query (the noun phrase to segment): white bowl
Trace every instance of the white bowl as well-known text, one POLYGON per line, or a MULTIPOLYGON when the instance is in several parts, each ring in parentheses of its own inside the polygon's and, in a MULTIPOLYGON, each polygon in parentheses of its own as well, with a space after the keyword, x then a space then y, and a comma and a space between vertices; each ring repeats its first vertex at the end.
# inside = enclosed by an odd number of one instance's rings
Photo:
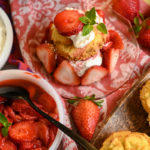
MULTIPOLYGON (((6 70, 0 71, 0 82, 8 80, 16 79, 20 79, 28 81, 33 83, 37 85, 43 89, 45 91, 51 95, 55 101, 57 106, 59 118, 59 122, 63 123, 64 119, 64 111, 62 102, 60 97, 53 87, 45 80, 40 77, 36 74, 25 71, 18 70, 12 69, 14 70, 6 70)), ((55 139, 52 144, 50 148, 48 149, 51 150, 56 150, 58 147, 61 141, 63 133, 59 130, 58 129, 55 139)))
POLYGON ((3 10, 4 9, 0 8, 0 18, 3 23, 5 27, 6 33, 6 37, 5 42, 3 46, 2 51, 0 54, 0 69, 3 67, 7 60, 10 54, 12 46, 13 40, 13 31, 11 23, 7 15, 3 10))

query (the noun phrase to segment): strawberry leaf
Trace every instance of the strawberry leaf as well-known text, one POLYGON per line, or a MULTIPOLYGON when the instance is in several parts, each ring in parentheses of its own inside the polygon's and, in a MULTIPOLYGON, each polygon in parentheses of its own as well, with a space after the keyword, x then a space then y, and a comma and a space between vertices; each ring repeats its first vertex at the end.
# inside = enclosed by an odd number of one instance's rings
POLYGON ((88 24, 83 27, 82 35, 85 36, 89 34, 93 29, 93 26, 88 24))
POLYGON ((140 25, 139 20, 138 16, 137 18, 136 16, 133 21, 135 22, 133 23, 137 26, 140 25))
POLYGON ((68 101, 67 99, 68 103, 73 104, 78 101, 76 100, 69 99, 68 101))
POLYGON ((139 33, 142 28, 142 26, 140 25, 136 25, 138 26, 133 26, 133 29, 136 35, 138 34, 136 33, 139 33))
POLYGON ((101 23, 97 25, 97 29, 102 32, 102 33, 107 34, 107 29, 104 23, 101 23))
POLYGON ((79 20, 84 24, 89 24, 91 22, 89 18, 87 17, 80 17, 79 20))
POLYGON ((139 14, 140 18, 144 21, 144 17, 142 13, 140 11, 139 14))

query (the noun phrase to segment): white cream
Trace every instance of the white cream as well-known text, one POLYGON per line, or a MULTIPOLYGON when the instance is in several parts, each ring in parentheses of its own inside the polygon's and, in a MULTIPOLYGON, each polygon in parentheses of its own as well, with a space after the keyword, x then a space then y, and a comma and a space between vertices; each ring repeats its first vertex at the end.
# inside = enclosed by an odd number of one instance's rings
POLYGON ((99 51, 98 51, 97 55, 93 57, 91 57, 91 58, 84 61, 70 61, 70 63, 74 68, 75 71, 80 78, 83 74, 84 74, 87 69, 93 66, 101 66, 102 62, 102 57, 99 51))
POLYGON ((84 36, 82 35, 82 31, 79 32, 79 33, 75 35, 69 36, 69 38, 73 41, 74 47, 78 48, 82 48, 89 44, 90 42, 94 40, 95 36, 95 34, 92 30, 88 35, 84 36))
POLYGON ((97 12, 96 13, 96 17, 95 21, 97 24, 102 23, 103 23, 103 18, 99 16, 97 12))
POLYGON ((6 29, 4 24, 2 20, 1 19, 0 17, 0 54, 2 52, 6 38, 6 29))

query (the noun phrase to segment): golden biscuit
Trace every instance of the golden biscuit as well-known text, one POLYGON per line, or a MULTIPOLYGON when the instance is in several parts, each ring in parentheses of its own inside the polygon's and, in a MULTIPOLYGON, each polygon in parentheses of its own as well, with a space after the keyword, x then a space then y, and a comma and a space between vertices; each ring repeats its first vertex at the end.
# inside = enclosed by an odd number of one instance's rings
POLYGON ((142 133, 133 132, 127 131, 122 131, 114 133, 105 140, 101 149, 99 150, 150 150, 150 136, 149 138, 146 134, 142 133))
POLYGON ((71 39, 68 38, 59 34, 57 30, 54 26, 52 26, 51 39, 54 45, 55 45, 56 53, 62 57, 68 60, 85 60, 97 54, 97 51, 101 49, 105 42, 107 37, 108 36, 104 34, 97 30, 97 28, 94 28, 95 37, 93 41, 91 41, 88 45, 83 48, 75 48, 71 39))
POLYGON ((132 133, 130 134, 125 137, 124 144, 125 150, 150 150, 150 139, 146 134, 140 133, 132 133))
POLYGON ((121 132, 116 132, 111 135, 105 140, 101 149, 99 150, 124 150, 123 142, 124 142, 125 137, 131 133, 130 131, 119 131, 121 132))
POLYGON ((148 114, 148 119, 147 119, 149 122, 150 125, 150 80, 148 80, 145 84, 140 91, 140 98, 142 105, 144 109, 148 114))

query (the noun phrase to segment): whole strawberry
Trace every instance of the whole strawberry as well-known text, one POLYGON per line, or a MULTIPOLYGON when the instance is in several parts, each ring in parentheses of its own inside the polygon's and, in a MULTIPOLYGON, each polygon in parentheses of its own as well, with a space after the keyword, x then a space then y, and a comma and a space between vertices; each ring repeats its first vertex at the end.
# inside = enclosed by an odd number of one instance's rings
POLYGON ((80 100, 76 107, 72 109, 72 117, 76 126, 78 130, 81 135, 82 136, 89 141, 91 140, 95 130, 97 124, 100 116, 100 110, 96 104, 89 100, 80 100))
POLYGON ((132 22, 133 22, 134 17, 138 16, 139 8, 139 0, 113 0, 113 9, 129 20, 132 22))
POLYGON ((145 20, 142 25, 142 29, 140 31, 138 35, 138 38, 137 39, 140 45, 147 48, 150 48, 150 18, 149 18, 145 20))

